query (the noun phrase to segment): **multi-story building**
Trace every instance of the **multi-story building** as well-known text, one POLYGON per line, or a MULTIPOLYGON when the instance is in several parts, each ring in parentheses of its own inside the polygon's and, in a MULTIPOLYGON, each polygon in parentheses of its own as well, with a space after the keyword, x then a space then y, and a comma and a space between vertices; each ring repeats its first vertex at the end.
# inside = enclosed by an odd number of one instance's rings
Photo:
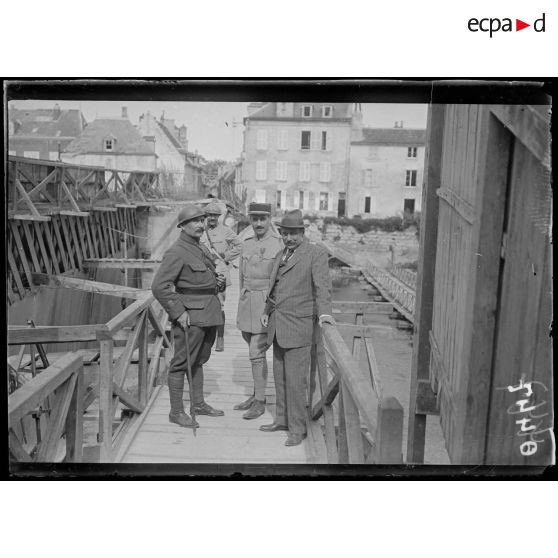
POLYGON ((157 167, 161 172, 161 185, 166 193, 177 199, 186 199, 199 196, 202 192, 201 165, 194 154, 188 152, 187 129, 185 125, 177 127, 174 120, 162 117, 158 120, 149 112, 140 116, 137 128, 146 141, 153 144, 157 159, 157 167))
POLYGON ((128 119, 125 107, 122 108, 122 118, 99 118, 88 124, 80 136, 71 142, 61 154, 62 161, 76 165, 103 166, 109 169, 116 169, 126 171, 157 171, 157 159, 154 140, 146 141, 128 119))
POLYGON ((248 115, 245 120, 242 180, 248 201, 260 201, 270 203, 278 210, 300 209, 309 214, 373 217, 385 217, 420 211, 425 140, 425 129, 405 129, 401 121, 392 129, 364 127, 360 103, 253 103, 248 106, 248 115))
POLYGON ((80 136, 86 125, 85 120, 80 110, 61 110, 57 103, 52 109, 35 109, 21 110, 13 107, 8 110, 8 150, 10 155, 47 160, 59 160, 60 154, 76 137, 80 136))
POLYGON ((346 195, 349 176, 349 155, 351 127, 350 103, 275 103, 252 103, 248 108, 248 115, 244 120, 243 184, 247 193, 247 200, 270 203, 277 211, 298 208, 307 213, 336 214, 346 195))
POLYGON ((350 174, 347 204, 347 216, 359 215, 363 217, 385 217, 420 211, 421 205, 426 133, 424 129, 405 129, 402 122, 396 122, 395 128, 363 128, 361 124, 362 120, 357 111, 353 120, 353 130, 350 153, 350 174))

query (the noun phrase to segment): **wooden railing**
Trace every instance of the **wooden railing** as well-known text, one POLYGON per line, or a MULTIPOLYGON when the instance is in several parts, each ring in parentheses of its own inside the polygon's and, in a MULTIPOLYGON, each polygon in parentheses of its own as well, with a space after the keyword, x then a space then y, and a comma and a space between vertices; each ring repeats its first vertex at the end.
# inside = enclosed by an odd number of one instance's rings
POLYGON ((416 288, 417 276, 416 272, 404 267, 400 264, 393 264, 387 268, 390 273, 397 279, 414 291, 416 288))
POLYGON ((319 386, 319 400, 312 408, 311 417, 314 422, 323 416, 325 440, 328 462, 359 464, 365 463, 386 464, 402 463, 403 409, 396 397, 384 395, 373 345, 373 337, 390 333, 390 327, 363 325, 363 315, 375 311, 386 313, 391 311, 388 303, 360 303, 342 302, 333 304, 344 313, 350 308, 355 312, 355 325, 347 324, 325 325, 316 332, 316 343, 313 348, 311 367, 311 393, 315 386, 319 386), (343 339, 342 333, 349 334, 353 341, 352 353, 343 339))
MULTIPOLYGON (((384 298, 390 300, 400 313, 412 323, 414 322, 415 300, 415 292, 414 287, 409 286, 407 283, 400 279, 389 270, 376 266, 369 262, 363 269, 364 275, 380 292, 384 298)), ((401 271, 395 272, 401 275, 401 271)), ((410 279, 406 275, 405 278, 410 279)))
POLYGON ((9 396, 8 404, 9 426, 9 448, 12 460, 22 462, 54 462, 62 455, 65 462, 78 462, 82 461, 83 443, 83 360, 80 354, 73 352, 67 354, 20 387, 9 396), (64 435, 65 441, 65 451, 61 445, 61 439, 64 435))
MULTIPOLYGON (((145 410, 166 369, 162 352, 172 344, 165 330, 167 318, 161 319, 153 297, 137 294, 143 292, 138 289, 129 294, 137 300, 105 324, 66 326, 47 326, 31 328, 13 326, 8 329, 8 345, 30 345, 75 342, 96 342, 99 350, 84 350, 69 354, 76 357, 70 362, 73 367, 77 361, 82 369, 85 360, 91 369, 80 383, 79 412, 80 416, 98 399, 99 408, 97 440, 86 448, 88 453, 87 461, 111 462, 117 458, 118 453, 126 442, 126 435, 135 421, 145 410), (132 374, 133 362, 137 362, 137 375, 132 374), (149 352, 149 337, 154 338, 149 352), (121 417, 115 416, 120 408, 121 417), (91 358, 91 352, 98 353, 91 358)), ((25 409, 29 410, 44 395, 43 378, 49 378, 52 370, 58 371, 62 363, 64 373, 59 373, 66 379, 68 355, 64 355, 51 366, 23 385, 10 395, 10 405, 21 398, 21 394, 29 394, 25 409)), ((16 459, 25 458, 21 451, 24 434, 18 435, 10 434, 10 448, 14 447, 13 455, 16 459)), ((37 453, 36 459, 40 461, 54 456, 50 447, 37 453)), ((51 435, 46 425, 49 440, 61 435, 60 425, 51 435)), ((127 297, 127 292, 114 290, 104 293, 127 297)), ((50 392, 58 386, 49 384, 50 392)), ((38 431, 40 437, 44 437, 41 427, 38 431)), ((22 417, 14 414, 14 420, 22 417)))

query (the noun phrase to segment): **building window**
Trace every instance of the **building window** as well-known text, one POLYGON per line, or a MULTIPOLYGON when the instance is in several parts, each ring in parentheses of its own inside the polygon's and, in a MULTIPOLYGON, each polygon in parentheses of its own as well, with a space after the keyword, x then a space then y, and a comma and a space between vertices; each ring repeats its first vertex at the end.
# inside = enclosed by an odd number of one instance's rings
POLYGON ((404 206, 403 210, 405 214, 413 215, 415 210, 415 200, 413 199, 404 199, 404 206))
POLYGON ((24 151, 23 153, 23 157, 30 158, 40 159, 40 152, 38 151, 24 151))
POLYGON ((414 187, 416 186, 417 176, 417 171, 415 170, 407 170, 406 173, 406 181, 405 185, 408 187, 414 187))
POLYGON ((321 150, 324 151, 329 151, 331 148, 331 133, 325 130, 321 132, 321 150))
POLYGON ((262 130, 257 130, 257 149, 260 150, 267 150, 267 130, 260 129, 262 130))
POLYGON ((372 187, 373 185, 373 173, 372 169, 365 169, 364 172, 364 186, 368 187, 372 187))
POLYGON ((277 190, 276 195, 276 207, 277 209, 281 209, 282 196, 282 192, 279 190, 277 190))
POLYGON ((371 198, 370 196, 366 196, 364 200, 364 213, 367 214, 371 213, 371 198))
POLYGON ((331 118, 332 116, 332 106, 330 105, 324 105, 322 108, 322 117, 327 118, 331 118))
POLYGON ((276 180, 281 181, 286 181, 287 179, 287 162, 285 161, 277 161, 276 164, 276 180))
POLYGON ((299 196, 298 209, 302 210, 305 209, 304 204, 304 191, 299 191, 299 196))
POLYGON ((311 117, 312 115, 312 109, 313 109, 312 105, 303 105, 302 108, 302 116, 305 117, 311 117))
POLYGON ((114 138, 106 138, 104 141, 104 150, 107 151, 113 151, 114 147, 114 142, 115 144, 114 138))
POLYGON ((311 132, 309 131, 301 131, 301 150, 308 150, 310 149, 311 139, 311 132))
POLYGON ((307 182, 310 181, 310 162, 308 161, 302 161, 301 163, 300 161, 299 174, 299 180, 307 182))
POLYGON ((321 163, 320 164, 320 182, 329 182, 331 179, 331 163, 329 162, 323 162, 321 163))
POLYGON ((278 133, 278 142, 277 149, 280 150, 287 150, 288 148, 288 130, 279 130, 278 133))
POLYGON ((256 180, 266 180, 267 178, 267 161, 263 160, 258 160, 260 161, 256 161, 256 180))
POLYGON ((410 158, 417 158, 417 147, 408 147, 408 152, 407 157, 410 158))
POLYGON ((329 200, 329 193, 327 192, 320 192, 319 205, 319 210, 328 210, 329 200))
POLYGON ((255 201, 258 203, 266 203, 266 190, 264 189, 256 189, 255 192, 255 201))

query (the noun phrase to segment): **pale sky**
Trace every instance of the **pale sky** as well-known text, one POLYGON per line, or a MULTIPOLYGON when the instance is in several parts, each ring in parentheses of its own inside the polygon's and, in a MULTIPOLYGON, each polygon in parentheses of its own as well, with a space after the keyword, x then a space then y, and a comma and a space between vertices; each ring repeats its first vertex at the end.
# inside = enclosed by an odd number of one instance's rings
MULTIPOLYGON (((147 101, 93 101, 18 100, 9 102, 9 106, 21 109, 52 108, 57 102, 61 109, 80 109, 88 123, 99 117, 120 117, 122 105, 128 107, 128 118, 136 126, 140 115, 149 111, 158 119, 164 110, 166 118, 174 119, 177 126, 186 125, 188 129, 188 147, 190 151, 196 151, 207 159, 223 159, 231 161, 240 156, 242 145, 243 118, 247 115, 247 102, 189 102, 147 101), (235 120, 240 125, 233 127, 235 120)), ((403 121, 406 128, 426 128, 427 104, 366 104, 362 103, 364 126, 377 127, 393 127, 395 121, 403 121)))

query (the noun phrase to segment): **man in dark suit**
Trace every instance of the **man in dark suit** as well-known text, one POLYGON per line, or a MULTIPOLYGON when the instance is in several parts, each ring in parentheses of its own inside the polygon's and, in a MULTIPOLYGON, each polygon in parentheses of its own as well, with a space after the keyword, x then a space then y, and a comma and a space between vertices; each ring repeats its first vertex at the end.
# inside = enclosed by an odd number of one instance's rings
POLYGON ((277 254, 272 270, 266 305, 261 323, 268 328, 268 343, 273 345, 273 369, 276 392, 276 416, 273 423, 261 426, 260 430, 270 432, 287 429, 289 433, 285 445, 292 446, 300 444, 306 436, 306 402, 314 324, 333 323, 331 304, 331 282, 328 265, 328 253, 324 248, 308 242, 304 235, 304 225, 301 212, 296 210, 285 214, 279 226, 285 249, 277 254))
POLYGON ((204 231, 206 213, 199 207, 189 203, 180 212, 178 218, 178 227, 182 229, 178 241, 164 254, 162 262, 153 280, 152 292, 168 314, 172 324, 172 332, 174 340, 174 355, 169 368, 168 379, 170 406, 169 421, 188 428, 195 428, 199 425, 185 412, 183 404, 184 379, 188 360, 188 347, 192 376, 192 392, 191 411, 197 415, 222 416, 224 412, 213 408, 204 401, 203 388, 203 366, 209 359, 216 335, 217 327, 223 324, 221 306, 217 293, 225 288, 225 278, 217 275, 211 254, 199 241, 204 231))

